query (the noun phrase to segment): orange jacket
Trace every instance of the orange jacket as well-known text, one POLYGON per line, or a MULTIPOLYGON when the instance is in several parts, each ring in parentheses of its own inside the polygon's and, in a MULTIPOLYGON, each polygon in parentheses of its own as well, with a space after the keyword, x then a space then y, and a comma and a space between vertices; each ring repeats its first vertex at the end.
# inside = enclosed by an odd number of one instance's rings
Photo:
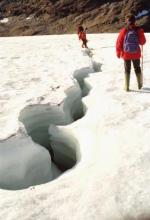
MULTIPOLYGON (((116 48, 116 53, 118 58, 122 57, 125 60, 136 59, 140 59, 141 55, 141 50, 139 46, 139 50, 135 53, 133 53, 125 52, 123 49, 124 40, 127 32, 127 28, 123 28, 120 32, 118 38, 117 37, 116 48)), ((140 45, 144 45, 146 41, 145 35, 144 34, 144 30, 141 28, 134 27, 137 28, 137 31, 139 43, 140 45)))

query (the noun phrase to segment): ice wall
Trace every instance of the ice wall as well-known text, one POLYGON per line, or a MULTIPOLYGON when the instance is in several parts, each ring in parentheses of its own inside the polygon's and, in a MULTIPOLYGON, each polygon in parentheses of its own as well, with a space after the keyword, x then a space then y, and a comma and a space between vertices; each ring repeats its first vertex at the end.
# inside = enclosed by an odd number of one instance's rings
POLYGON ((33 185, 37 185, 50 181, 55 178, 59 176, 61 172, 55 166, 51 164, 51 158, 46 149, 43 147, 33 142, 30 137, 25 137, 17 136, 7 140, 0 144, 0 188, 5 189, 12 190, 16 190, 24 188, 26 188, 33 185))

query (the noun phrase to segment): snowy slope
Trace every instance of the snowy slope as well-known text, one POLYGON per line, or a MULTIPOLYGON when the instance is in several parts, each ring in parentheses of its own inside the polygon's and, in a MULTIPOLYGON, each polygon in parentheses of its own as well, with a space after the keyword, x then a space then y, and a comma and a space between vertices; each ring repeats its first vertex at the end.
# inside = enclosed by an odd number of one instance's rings
POLYGON ((81 68, 89 65, 89 59, 85 56, 83 57, 78 48, 75 35, 72 39, 71 36, 48 36, 42 37, 3 38, 0 39, 0 63, 1 85, 0 91, 1 97, 1 106, 0 110, 1 116, 0 121, 0 125, 2 129, 0 135, 0 139, 3 139, 18 130, 18 124, 17 119, 20 112, 25 106, 36 103, 40 103, 44 104, 50 102, 52 106, 61 103, 66 96, 65 91, 69 88, 74 85, 72 78, 70 77, 77 68, 81 68))
MULTIPOLYGON (((132 74, 131 83, 131 92, 127 93, 123 90, 124 77, 123 72, 123 62, 115 58, 115 49, 114 47, 117 34, 104 34, 100 35, 89 35, 89 45, 93 54, 91 59, 89 52, 80 48, 80 44, 74 35, 62 36, 0 39, 3 43, 0 44, 1 76, 1 119, 0 124, 2 129, 1 136, 1 144, 7 143, 3 139, 17 131, 19 127, 18 138, 23 134, 28 136, 22 123, 18 123, 18 117, 21 111, 26 106, 35 104, 35 117, 40 117, 39 127, 45 114, 41 115, 42 104, 50 103, 50 105, 56 106, 61 103, 66 97, 65 90, 71 87, 75 89, 68 92, 70 97, 63 106, 60 105, 61 110, 57 110, 61 123, 55 119, 55 123, 50 123, 49 130, 53 148, 64 147, 64 150, 68 149, 70 156, 72 151, 76 154, 77 163, 74 168, 68 171, 52 182, 22 190, 14 191, 0 190, 0 219, 16 220, 31 219, 85 220, 111 220, 122 219, 126 220, 133 219, 150 219, 150 201, 149 197, 150 189, 150 179, 149 138, 150 134, 149 129, 150 125, 149 106, 150 81, 149 70, 150 65, 149 44, 150 37, 147 33, 147 43, 144 49, 144 88, 140 91, 137 90, 136 80, 134 74, 132 74), (81 93, 85 96, 82 98, 85 115, 79 120, 73 122, 72 112, 77 111, 77 107, 81 108, 80 103, 74 105, 70 100, 76 101, 81 98, 81 93), (41 113, 36 116, 36 108, 41 113), (76 80, 74 78, 80 83, 81 91, 76 80)), ((33 126, 29 122, 35 119, 32 112, 29 121, 25 116, 25 121, 28 127, 33 126)), ((28 116, 31 110, 30 107, 25 115, 28 116)), ((52 113, 54 118, 57 114, 52 113)))

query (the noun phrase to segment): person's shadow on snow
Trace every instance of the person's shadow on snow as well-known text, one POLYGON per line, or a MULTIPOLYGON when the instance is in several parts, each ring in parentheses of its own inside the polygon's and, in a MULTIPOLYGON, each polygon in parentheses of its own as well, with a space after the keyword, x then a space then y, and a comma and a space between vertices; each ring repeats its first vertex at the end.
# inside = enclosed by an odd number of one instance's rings
POLYGON ((146 87, 144 87, 140 90, 130 90, 131 92, 142 93, 150 93, 150 88, 146 87))

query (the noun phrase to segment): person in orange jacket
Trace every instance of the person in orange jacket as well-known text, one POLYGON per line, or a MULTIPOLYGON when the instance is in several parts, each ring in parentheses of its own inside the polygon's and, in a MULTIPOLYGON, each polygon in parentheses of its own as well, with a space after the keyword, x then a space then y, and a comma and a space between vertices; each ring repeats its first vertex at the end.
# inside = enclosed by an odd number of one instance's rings
POLYGON ((140 45, 144 45, 146 43, 146 39, 144 34, 144 30, 136 25, 135 22, 135 16, 131 14, 126 17, 126 27, 122 28, 117 39, 116 44, 116 53, 118 58, 122 58, 124 59, 125 77, 125 90, 128 91, 129 91, 130 78, 131 66, 131 61, 133 64, 135 73, 137 78, 138 88, 139 89, 141 89, 143 85, 143 82, 141 69, 140 64, 141 52, 140 45))
POLYGON ((84 30, 83 26, 79 26, 78 29, 78 34, 79 40, 82 40, 82 48, 85 48, 83 47, 88 48, 87 45, 88 40, 87 40, 86 36, 86 32, 87 28, 84 30))

